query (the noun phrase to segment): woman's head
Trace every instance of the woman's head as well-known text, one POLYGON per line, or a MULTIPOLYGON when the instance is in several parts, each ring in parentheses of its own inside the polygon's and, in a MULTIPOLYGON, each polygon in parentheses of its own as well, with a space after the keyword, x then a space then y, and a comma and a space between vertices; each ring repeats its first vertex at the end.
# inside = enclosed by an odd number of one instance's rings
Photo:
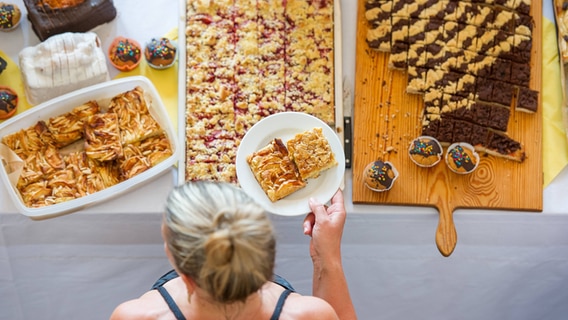
POLYGON ((243 301, 252 293, 258 290, 264 283, 272 278, 275 258, 275 239, 271 223, 265 211, 240 189, 228 183, 205 181, 193 181, 175 188, 168 196, 164 221, 164 239, 177 270, 193 279, 199 287, 208 292, 215 301, 224 303, 243 301))

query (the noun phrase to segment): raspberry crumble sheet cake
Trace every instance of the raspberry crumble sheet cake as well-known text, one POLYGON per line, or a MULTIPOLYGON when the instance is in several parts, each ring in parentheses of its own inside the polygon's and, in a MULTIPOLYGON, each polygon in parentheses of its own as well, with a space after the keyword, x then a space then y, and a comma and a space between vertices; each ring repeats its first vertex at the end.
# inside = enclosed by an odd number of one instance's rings
POLYGON ((248 129, 265 117, 276 113, 288 111, 304 112, 317 117, 333 127, 335 123, 334 36, 334 0, 186 0, 185 50, 186 54, 185 87, 185 132, 186 150, 184 180, 209 179, 237 183, 235 160, 238 146, 248 129))

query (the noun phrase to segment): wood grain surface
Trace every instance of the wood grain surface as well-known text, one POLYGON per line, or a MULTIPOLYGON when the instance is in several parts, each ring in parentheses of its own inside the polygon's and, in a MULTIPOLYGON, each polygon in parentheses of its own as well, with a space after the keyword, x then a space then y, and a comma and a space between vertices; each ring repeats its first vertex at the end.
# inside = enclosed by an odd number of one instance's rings
MULTIPOLYGON (((435 236, 436 245, 443 256, 450 256, 457 244, 457 233, 453 221, 453 212, 459 208, 516 210, 542 212, 543 192, 542 145, 542 97, 539 96, 539 108, 536 114, 512 111, 507 133, 514 139, 521 142, 526 152, 526 160, 521 163, 481 153, 478 169, 469 175, 459 175, 450 171, 443 160, 432 168, 421 168, 413 163, 407 153, 410 141, 421 134, 421 114, 423 106, 422 95, 406 94, 407 72, 388 69, 388 54, 371 50, 366 43, 367 22, 364 15, 364 0, 358 1, 355 89, 353 119, 353 202, 359 204, 375 204, 421 206, 435 207, 439 212, 439 221, 435 236), (389 160, 398 169, 399 176, 391 190, 382 193, 374 192, 364 186, 363 177, 365 165, 377 159, 389 160)), ((530 88, 541 91, 542 78, 542 5, 540 1, 533 1, 531 14, 534 20, 530 88)))

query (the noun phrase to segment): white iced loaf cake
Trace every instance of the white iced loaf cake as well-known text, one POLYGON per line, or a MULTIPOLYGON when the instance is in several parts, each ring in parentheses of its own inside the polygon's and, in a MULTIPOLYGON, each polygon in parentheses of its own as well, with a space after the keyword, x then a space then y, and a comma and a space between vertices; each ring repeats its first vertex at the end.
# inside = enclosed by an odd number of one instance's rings
POLYGON ((35 105, 74 90, 106 81, 110 79, 104 53, 101 47, 101 42, 95 33, 89 32, 85 33, 65 33, 53 36, 36 46, 24 48, 19 55, 19 63, 25 87, 26 96, 30 104, 35 105))

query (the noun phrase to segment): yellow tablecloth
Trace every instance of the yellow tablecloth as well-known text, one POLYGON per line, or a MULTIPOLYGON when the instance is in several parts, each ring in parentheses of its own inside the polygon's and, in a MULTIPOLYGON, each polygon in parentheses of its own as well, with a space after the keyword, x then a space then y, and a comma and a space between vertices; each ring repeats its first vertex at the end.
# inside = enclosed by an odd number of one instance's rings
POLYGON ((546 18, 543 18, 543 53, 542 70, 543 78, 541 91, 543 114, 543 161, 544 187, 546 187, 562 170, 568 163, 568 143, 562 117, 562 93, 560 67, 557 42, 556 28, 555 23, 546 18))

